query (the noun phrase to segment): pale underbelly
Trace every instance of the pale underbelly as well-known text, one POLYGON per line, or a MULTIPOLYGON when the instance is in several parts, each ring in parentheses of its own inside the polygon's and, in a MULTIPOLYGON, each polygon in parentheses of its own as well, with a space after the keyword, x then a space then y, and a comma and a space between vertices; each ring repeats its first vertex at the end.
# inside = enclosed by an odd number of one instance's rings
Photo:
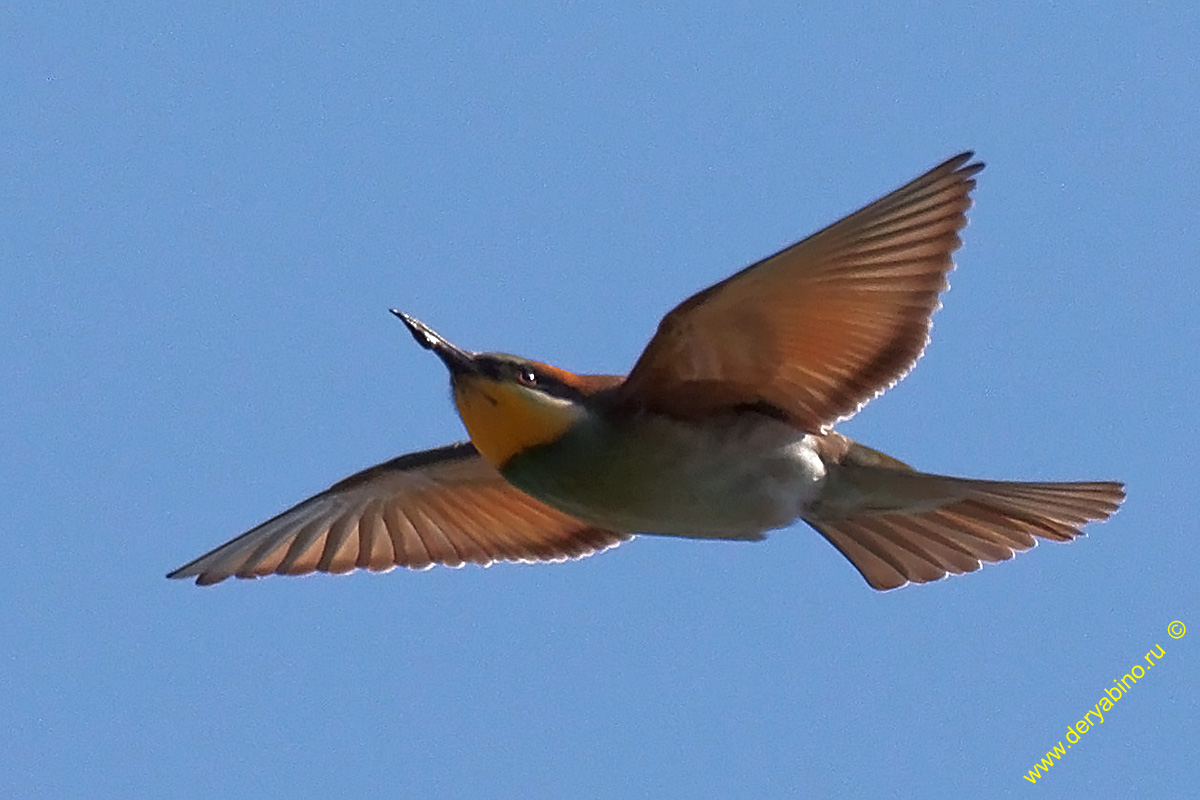
POLYGON ((820 490, 826 472, 813 447, 813 438, 777 420, 757 414, 730 416, 700 428, 659 417, 646 417, 619 425, 599 421, 577 429, 558 442, 516 457, 504 470, 505 477, 521 489, 556 508, 598 526, 622 532, 710 538, 759 539, 764 531, 785 526, 794 521, 820 490))

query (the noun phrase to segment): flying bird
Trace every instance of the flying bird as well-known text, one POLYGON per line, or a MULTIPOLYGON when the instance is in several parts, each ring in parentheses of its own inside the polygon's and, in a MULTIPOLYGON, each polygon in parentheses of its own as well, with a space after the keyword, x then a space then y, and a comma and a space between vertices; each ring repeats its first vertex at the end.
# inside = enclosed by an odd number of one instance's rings
POLYGON ((1021 482, 967 479, 926 473, 839 434, 832 428, 903 377, 922 354, 962 229, 980 164, 962 153, 846 218, 694 295, 668 313, 628 376, 584 375, 514 355, 462 350, 410 315, 393 310, 418 342, 443 361, 469 441, 404 455, 351 476, 167 575, 209 585, 229 578, 448 565, 561 561, 598 553, 640 534, 724 540, 762 540, 766 532, 803 520, 835 546, 876 590, 976 571, 983 562, 1001 562, 1045 539, 1065 542, 1081 536, 1084 524, 1111 516, 1125 497, 1118 482, 1021 482))

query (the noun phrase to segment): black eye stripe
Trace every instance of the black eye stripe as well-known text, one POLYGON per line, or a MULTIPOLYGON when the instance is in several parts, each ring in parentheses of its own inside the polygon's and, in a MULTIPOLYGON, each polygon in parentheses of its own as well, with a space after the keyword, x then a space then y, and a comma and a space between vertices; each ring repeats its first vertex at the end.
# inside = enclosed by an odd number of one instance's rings
POLYGON ((475 363, 479 372, 488 378, 499 382, 504 381, 516 382, 553 396, 574 400, 580 400, 582 395, 576 388, 526 362, 511 357, 492 355, 485 355, 477 358, 475 363))

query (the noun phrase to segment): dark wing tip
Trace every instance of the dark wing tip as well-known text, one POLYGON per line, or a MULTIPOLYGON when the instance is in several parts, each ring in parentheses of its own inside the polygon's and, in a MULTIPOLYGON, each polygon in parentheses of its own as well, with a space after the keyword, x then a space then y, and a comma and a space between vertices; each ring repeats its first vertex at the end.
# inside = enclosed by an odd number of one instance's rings
POLYGON ((202 586, 214 585, 231 576, 220 572, 214 574, 202 569, 196 568, 199 561, 203 560, 206 556, 200 558, 166 574, 166 578, 170 580, 185 580, 195 578, 195 585, 202 586))
POLYGON ((969 172, 971 174, 975 174, 981 170, 986 166, 985 162, 979 161, 972 161, 975 157, 975 151, 971 150, 966 150, 948 159, 939 166, 934 168, 935 172, 940 170, 969 172))

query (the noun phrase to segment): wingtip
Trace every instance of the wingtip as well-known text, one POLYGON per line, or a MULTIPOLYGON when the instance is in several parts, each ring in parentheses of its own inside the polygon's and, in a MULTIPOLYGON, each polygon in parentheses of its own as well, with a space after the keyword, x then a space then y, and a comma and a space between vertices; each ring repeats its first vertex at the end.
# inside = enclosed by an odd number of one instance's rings
POLYGON ((194 585, 204 587, 214 585, 227 579, 230 575, 217 573, 200 572, 183 567, 167 574, 166 578, 170 580, 183 580, 194 579, 194 585))
POLYGON ((985 169, 986 163, 976 159, 976 154, 974 150, 965 150, 941 163, 934 171, 943 170, 947 172, 958 173, 970 177, 985 169))
POLYGON ((190 565, 181 567, 167 573, 164 577, 169 580, 184 581, 195 577, 199 584, 200 579, 200 575, 194 571, 189 570, 190 565))

